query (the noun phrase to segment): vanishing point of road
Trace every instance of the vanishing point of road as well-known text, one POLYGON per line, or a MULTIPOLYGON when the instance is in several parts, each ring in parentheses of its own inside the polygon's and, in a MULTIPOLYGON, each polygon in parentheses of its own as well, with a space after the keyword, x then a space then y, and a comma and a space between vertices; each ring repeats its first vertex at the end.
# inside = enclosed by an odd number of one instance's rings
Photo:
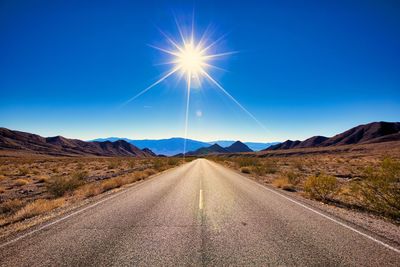
POLYGON ((198 159, 119 192, 92 205, 50 223, 6 243, 0 244, 0 266, 217 266, 400 266, 400 252, 367 232, 297 201, 279 192, 259 184, 237 173, 222 166, 204 159, 198 159))

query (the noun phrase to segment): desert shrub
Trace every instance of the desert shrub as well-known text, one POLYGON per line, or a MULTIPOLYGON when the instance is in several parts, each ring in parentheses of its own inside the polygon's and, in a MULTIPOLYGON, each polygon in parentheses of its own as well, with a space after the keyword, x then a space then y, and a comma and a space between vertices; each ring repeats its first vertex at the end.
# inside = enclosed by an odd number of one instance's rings
POLYGON ((378 168, 368 168, 365 172, 365 179, 359 181, 354 184, 353 189, 354 194, 361 200, 361 204, 368 207, 369 209, 386 215, 390 217, 400 219, 400 161, 387 158, 383 160, 378 168))
POLYGON ((2 186, 0 186, 0 194, 5 192, 6 190, 6 188, 2 186))
POLYGON ((262 165, 258 165, 260 166, 255 166, 251 168, 251 172, 259 176, 261 176, 265 174, 266 172, 265 167, 262 165))
POLYGON ((0 214, 5 213, 14 213, 21 208, 24 204, 24 203, 22 200, 18 199, 9 199, 11 200, 4 201, 4 202, 0 204, 0 214))
POLYGON ((112 189, 120 187, 126 183, 124 179, 120 178, 113 178, 102 182, 101 185, 103 191, 107 191, 112 189))
POLYGON ((300 171, 304 171, 305 170, 303 162, 299 159, 295 160, 293 163, 294 167, 300 171))
POLYGON ((271 160, 270 161, 269 159, 265 161, 263 165, 265 170, 265 173, 269 174, 273 174, 277 172, 278 170, 278 169, 277 165, 275 161, 271 160))
POLYGON ((312 176, 308 177, 304 184, 304 189, 307 194, 312 198, 319 200, 326 201, 332 199, 332 198, 336 193, 338 189, 338 183, 336 178, 332 176, 321 174, 320 175, 312 176))
POLYGON ((178 164, 180 160, 181 159, 175 158, 168 158, 167 163, 167 164, 171 166, 175 166, 178 165, 178 164))
POLYGON ((284 172, 286 173, 284 174, 287 178, 289 182, 290 183, 294 185, 300 184, 299 183, 301 179, 300 174, 292 171, 286 171, 288 172, 284 172))
POLYGON ((260 165, 259 159, 258 158, 250 157, 239 157, 235 159, 235 161, 239 166, 240 167, 256 166, 260 165))
POLYGON ((38 176, 37 179, 37 180, 39 183, 46 182, 48 181, 49 177, 44 175, 40 175, 42 176, 38 176))
POLYGON ((128 166, 131 170, 132 169, 136 167, 136 161, 134 160, 129 160, 128 162, 128 166))
POLYGON ((57 197, 62 196, 67 192, 71 192, 80 186, 85 182, 85 178, 87 177, 87 172, 78 172, 70 176, 55 176, 48 180, 47 187, 48 191, 57 197))
POLYGON ((85 198, 95 196, 101 194, 103 191, 103 189, 99 183, 89 183, 91 184, 87 184, 80 187, 76 190, 75 189, 74 195, 75 195, 81 198, 85 198))
POLYGON ((117 160, 110 160, 108 163, 108 169, 114 169, 118 168, 121 164, 121 161, 117 160))
POLYGON ((18 179, 16 180, 15 180, 14 184, 17 186, 21 186, 25 185, 29 183, 29 180, 25 179, 18 179))
POLYGON ((157 173, 157 171, 153 169, 146 169, 144 172, 147 177, 153 175, 157 173))
POLYGON ((26 176, 29 172, 28 168, 24 167, 20 167, 18 170, 18 175, 22 176, 26 176))
POLYGON ((250 168, 248 167, 243 167, 239 170, 243 173, 250 174, 251 172, 250 168))
POLYGON ((160 171, 164 170, 165 166, 165 162, 161 159, 159 158, 155 158, 152 163, 154 169, 158 171, 160 171))
POLYGON ((287 177, 281 177, 274 180, 273 180, 272 184, 275 186, 284 190, 290 191, 294 191, 295 190, 294 185, 290 183, 287 177))
POLYGON ((38 199, 22 208, 18 211, 16 213, 14 217, 14 220, 18 221, 19 220, 27 219, 41 214, 47 212, 63 205, 64 203, 64 199, 56 199, 52 200, 42 199, 38 199))

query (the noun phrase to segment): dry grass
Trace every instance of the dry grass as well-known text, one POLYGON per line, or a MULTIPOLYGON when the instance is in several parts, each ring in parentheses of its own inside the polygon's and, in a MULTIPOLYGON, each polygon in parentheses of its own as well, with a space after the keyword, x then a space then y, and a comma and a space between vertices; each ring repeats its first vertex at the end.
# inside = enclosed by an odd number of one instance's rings
POLYGON ((280 188, 284 190, 290 191, 294 191, 295 190, 294 185, 290 183, 287 177, 281 177, 274 180, 273 180, 272 184, 278 188, 280 188))
POLYGON ((244 167, 240 168, 240 171, 243 173, 250 174, 251 173, 251 169, 248 167, 244 167))
POLYGON ((24 203, 22 200, 18 199, 10 199, 0 204, 0 214, 5 213, 14 213, 20 209, 24 204, 24 203))
POLYGON ((262 152, 257 154, 220 156, 213 156, 208 158, 226 166, 250 174, 261 181, 269 183, 278 188, 291 191, 296 191, 301 195, 330 204, 369 211, 394 220, 400 223, 400 142, 388 142, 388 143, 330 148, 303 149, 262 152), (391 157, 387 158, 388 153, 391 157))
POLYGON ((22 186, 26 185, 30 183, 30 181, 26 179, 18 179, 16 180, 15 180, 14 184, 17 186, 22 186))
POLYGON ((56 208, 60 207, 64 205, 65 201, 62 197, 58 199, 51 200, 43 199, 39 199, 27 205, 18 211, 17 211, 13 217, 14 221, 18 221, 30 218, 44 213, 52 210, 56 208))
POLYGON ((315 175, 317 176, 312 176, 308 177, 304 184, 304 190, 308 195, 308 196, 317 200, 327 201, 332 200, 334 196, 338 193, 339 186, 336 178, 332 176, 326 175, 315 175))
POLYGON ((180 158, 150 158, 146 159, 134 158, 107 158, 85 157, 74 158, 70 157, 56 157, 23 155, 18 157, 10 156, 0 157, 0 192, 1 196, 0 211, 0 227, 28 218, 47 213, 55 208, 70 204, 80 200, 96 196, 110 190, 116 189, 146 178, 156 173, 183 163, 180 158), (25 177, 32 173, 32 178, 25 177), (23 193, 20 189, 24 186, 23 193))
POLYGON ((28 168, 24 167, 20 167, 18 171, 19 174, 17 175, 22 176, 26 176, 29 172, 28 168))

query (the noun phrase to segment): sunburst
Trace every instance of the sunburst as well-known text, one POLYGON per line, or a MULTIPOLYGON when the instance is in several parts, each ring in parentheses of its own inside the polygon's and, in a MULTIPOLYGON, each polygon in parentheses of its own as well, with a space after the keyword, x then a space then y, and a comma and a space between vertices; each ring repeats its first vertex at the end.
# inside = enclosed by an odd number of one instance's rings
POLYGON ((170 45, 170 48, 166 48, 150 45, 152 47, 168 55, 170 59, 165 64, 172 66, 162 77, 146 88, 124 103, 126 104, 132 101, 162 82, 166 79, 175 74, 179 74, 178 77, 185 77, 186 83, 186 91, 187 96, 186 101, 185 126, 183 155, 186 155, 186 142, 188 130, 188 119, 190 100, 190 95, 193 79, 199 84, 201 84, 201 80, 205 79, 222 91, 227 96, 242 110, 261 126, 261 127, 265 129, 264 125, 251 113, 245 108, 231 95, 226 91, 220 83, 213 78, 209 71, 210 68, 218 69, 222 69, 210 63, 218 59, 238 52, 234 51, 231 51, 219 53, 211 53, 211 51, 222 39, 222 37, 212 42, 208 43, 206 41, 211 39, 204 33, 202 37, 197 42, 195 33, 193 23, 192 24, 190 35, 185 36, 179 24, 177 22, 177 26, 181 39, 180 43, 160 30, 170 45))

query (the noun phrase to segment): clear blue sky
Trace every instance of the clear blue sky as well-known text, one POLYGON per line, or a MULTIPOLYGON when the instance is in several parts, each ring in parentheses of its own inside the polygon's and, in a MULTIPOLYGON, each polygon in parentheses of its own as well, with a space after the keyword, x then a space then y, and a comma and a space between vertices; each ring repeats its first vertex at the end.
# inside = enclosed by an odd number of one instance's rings
POLYGON ((210 24, 215 38, 228 33, 219 47, 221 51, 234 50, 240 53, 225 58, 218 63, 229 72, 215 71, 214 76, 235 98, 266 126, 267 131, 260 127, 231 101, 210 85, 192 91, 188 138, 203 140, 224 139, 239 139, 245 141, 280 141, 288 139, 303 139, 313 135, 332 135, 356 125, 373 121, 400 121, 400 1, 150 1, 61 1, 11 1, 0 1, 0 126, 50 136, 56 135, 84 139, 113 136, 133 138, 164 138, 184 135, 185 85, 172 78, 125 106, 119 107, 122 103, 156 80, 167 69, 159 64, 162 55, 147 44, 163 44, 164 39, 157 27, 174 36, 177 32, 174 22, 174 14, 182 21, 188 21, 194 7, 196 28, 200 33, 210 24), (197 116, 196 111, 201 111, 203 116, 197 116))

